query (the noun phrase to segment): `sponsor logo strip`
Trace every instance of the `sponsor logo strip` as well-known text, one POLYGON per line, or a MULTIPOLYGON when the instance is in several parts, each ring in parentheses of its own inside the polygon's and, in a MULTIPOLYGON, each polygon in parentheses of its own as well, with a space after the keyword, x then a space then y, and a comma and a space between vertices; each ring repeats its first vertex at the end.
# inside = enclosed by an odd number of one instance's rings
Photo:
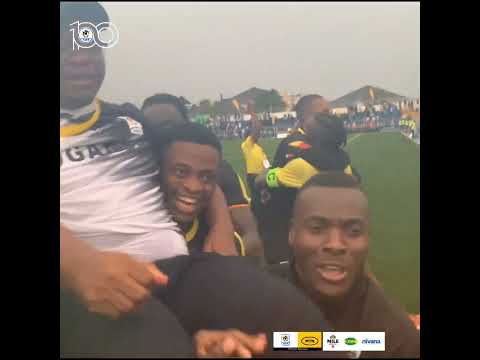
POLYGON ((323 351, 385 351, 385 332, 323 332, 323 351))

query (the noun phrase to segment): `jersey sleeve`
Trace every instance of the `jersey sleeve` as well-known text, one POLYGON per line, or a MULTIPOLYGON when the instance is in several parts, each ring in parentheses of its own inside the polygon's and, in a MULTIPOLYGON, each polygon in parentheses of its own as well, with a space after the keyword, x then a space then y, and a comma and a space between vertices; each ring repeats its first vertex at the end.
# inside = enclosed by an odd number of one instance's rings
POLYGON ((283 167, 278 167, 273 169, 268 172, 267 177, 267 184, 271 187, 278 187, 280 186, 292 188, 300 188, 307 181, 313 176, 318 173, 318 170, 303 159, 298 158, 289 162, 283 167))
POLYGON ((218 184, 224 193, 226 198, 227 204, 230 207, 249 206, 249 200, 248 195, 246 192, 246 188, 243 182, 232 167, 227 161, 223 161, 220 167, 218 177, 218 184))
POLYGON ((286 163, 286 155, 288 147, 288 141, 285 139, 283 139, 280 144, 279 144, 275 153, 274 160, 272 166, 275 168, 284 166, 286 163))

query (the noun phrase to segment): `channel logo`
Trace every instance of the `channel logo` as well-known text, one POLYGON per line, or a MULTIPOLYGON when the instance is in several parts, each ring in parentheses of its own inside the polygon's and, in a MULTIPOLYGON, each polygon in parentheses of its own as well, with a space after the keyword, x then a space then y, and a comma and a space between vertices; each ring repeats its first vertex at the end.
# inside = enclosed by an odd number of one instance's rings
POLYGON ((323 350, 326 351, 385 351, 385 332, 323 332, 323 350))

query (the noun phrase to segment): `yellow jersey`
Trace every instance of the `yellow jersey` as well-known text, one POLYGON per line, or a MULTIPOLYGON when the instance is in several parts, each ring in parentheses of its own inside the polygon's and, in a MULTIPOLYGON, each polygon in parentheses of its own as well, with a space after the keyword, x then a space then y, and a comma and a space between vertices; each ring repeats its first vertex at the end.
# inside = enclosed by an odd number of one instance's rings
POLYGON ((246 165, 246 174, 259 174, 266 169, 270 167, 267 157, 262 147, 255 142, 253 140, 251 136, 248 136, 245 141, 241 144, 241 148, 243 153, 246 165))

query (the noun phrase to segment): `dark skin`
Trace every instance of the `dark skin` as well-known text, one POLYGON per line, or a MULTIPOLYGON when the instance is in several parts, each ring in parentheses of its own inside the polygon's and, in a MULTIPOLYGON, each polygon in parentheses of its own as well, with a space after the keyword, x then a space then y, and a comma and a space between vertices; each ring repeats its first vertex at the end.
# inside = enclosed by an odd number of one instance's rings
MULTIPOLYGON (((262 243, 259 237, 257 229, 256 221, 249 207, 242 208, 234 208, 230 209, 230 213, 233 223, 234 228, 242 237, 245 242, 246 252, 249 255, 256 256, 262 259, 264 255, 262 243)), ((173 104, 154 104, 145 108, 143 111, 147 121, 153 126, 160 124, 164 127, 168 128, 188 122, 173 104)), ((252 116, 255 116, 256 123, 259 123, 254 113, 252 111, 252 116)), ((258 128, 258 135, 259 135, 261 124, 258 128)))
POLYGON ((330 107, 328 103, 325 99, 321 98, 315 98, 306 106, 304 112, 303 119, 301 119, 301 124, 305 131, 307 136, 309 131, 313 130, 317 125, 315 119, 315 115, 318 113, 329 113, 330 107))
MULTIPOLYGON (((150 296, 150 288, 155 285, 166 285, 168 278, 151 263, 145 263, 137 261, 127 254, 112 252, 100 252, 79 239, 64 226, 60 223, 60 258, 61 286, 76 293, 88 309, 92 312, 114 318, 133 311, 150 296)), ((72 50, 72 38, 70 32, 66 32, 61 35, 60 42, 60 99, 62 108, 74 110, 90 104, 94 99, 103 82, 105 75, 105 63, 102 50, 98 47, 72 50)))
POLYGON ((171 127, 175 125, 179 125, 189 121, 183 117, 183 116, 177 109, 174 105, 170 104, 154 104, 144 108, 143 112, 148 123, 154 126, 159 124, 167 128, 171 127))
POLYGON ((105 62, 103 52, 101 48, 96 46, 88 49, 72 49, 72 38, 70 32, 62 33, 60 40, 60 102, 62 108, 71 109, 75 109, 80 108, 89 104, 93 101, 99 90, 105 77, 105 62))
MULTIPOLYGON (((165 286, 168 282, 168 277, 159 271, 154 264, 137 261, 130 256, 122 253, 98 251, 79 239, 66 227, 60 224, 60 263, 61 287, 75 292, 90 311, 115 319, 122 315, 135 311, 138 306, 151 296, 150 288, 155 285, 165 286)), ((72 40, 70 32, 61 34, 60 69, 60 97, 61 107, 74 110, 90 104, 95 98, 103 82, 105 75, 105 64, 102 50, 96 47, 72 51, 72 40)), ((240 357, 249 357, 254 353, 261 353, 265 345, 264 335, 250 336, 234 330, 218 332, 203 330, 195 338, 195 343, 200 356, 225 356, 236 355, 240 357)))
MULTIPOLYGON (((330 129, 321 126, 315 119, 315 115, 319 113, 328 113, 330 109, 329 103, 324 98, 314 98, 310 103, 305 106, 303 117, 300 121, 300 124, 305 131, 306 136, 309 142, 322 141, 328 140, 331 136, 330 129)), ((270 195, 264 190, 267 186, 266 179, 267 169, 255 178, 255 185, 262 193, 262 198, 264 202, 268 201, 270 195)))
POLYGON ((293 251, 295 262, 295 269, 303 287, 313 300, 338 299, 346 295, 352 288, 354 284, 364 273, 368 254, 369 238, 368 203, 366 197, 360 190, 347 188, 311 187, 301 192, 296 200, 292 222, 289 234, 289 243, 293 251))
MULTIPOLYGON (((168 147, 163 155, 161 174, 166 196, 167 206, 174 218, 184 230, 189 227, 194 218, 204 211, 205 211, 213 195, 216 188, 216 176, 221 159, 218 150, 211 146, 179 141, 172 144, 168 147)), ((228 246, 226 255, 238 255, 232 237, 230 242, 224 241, 228 246)))

